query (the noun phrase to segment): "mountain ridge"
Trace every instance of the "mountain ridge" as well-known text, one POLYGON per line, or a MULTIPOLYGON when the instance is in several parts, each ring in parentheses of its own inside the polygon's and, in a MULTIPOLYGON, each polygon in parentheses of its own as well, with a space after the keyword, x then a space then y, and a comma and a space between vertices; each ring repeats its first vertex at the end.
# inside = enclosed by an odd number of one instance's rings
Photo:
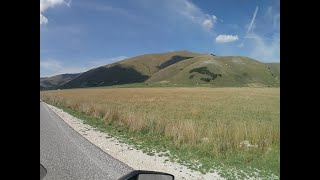
POLYGON ((143 83, 148 85, 157 84, 163 84, 172 85, 187 84, 192 85, 205 84, 217 87, 254 87, 258 86, 267 87, 280 87, 280 63, 265 63, 243 56, 217 56, 213 54, 197 53, 184 50, 177 51, 140 55, 109 64, 94 68, 80 74, 80 73, 64 82, 59 84, 54 88, 75 88, 120 85, 122 84, 143 83))

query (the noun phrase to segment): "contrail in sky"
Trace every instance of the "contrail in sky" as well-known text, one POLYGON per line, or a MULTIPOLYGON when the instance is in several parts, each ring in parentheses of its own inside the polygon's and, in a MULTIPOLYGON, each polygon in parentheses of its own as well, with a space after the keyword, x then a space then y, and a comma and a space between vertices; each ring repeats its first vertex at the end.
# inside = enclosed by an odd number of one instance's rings
POLYGON ((251 29, 256 17, 258 11, 258 7, 257 5, 252 19, 247 31, 247 35, 251 29))
MULTIPOLYGON (((258 12, 258 6, 256 6, 256 8, 254 12, 253 17, 250 24, 246 33, 246 36, 247 36, 251 29, 254 23, 256 16, 258 12)), ((245 37, 243 41, 240 45, 237 46, 239 47, 243 47, 244 45, 244 43, 246 39, 246 37, 245 37)))

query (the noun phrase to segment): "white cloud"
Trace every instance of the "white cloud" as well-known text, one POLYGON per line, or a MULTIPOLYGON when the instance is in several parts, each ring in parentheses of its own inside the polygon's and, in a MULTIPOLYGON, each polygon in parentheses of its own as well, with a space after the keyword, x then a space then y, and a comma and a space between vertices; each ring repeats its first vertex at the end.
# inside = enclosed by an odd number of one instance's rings
POLYGON ((43 77, 48 77, 60 74, 71 73, 78 73, 87 71, 93 68, 99 67, 105 65, 122 60, 128 58, 127 56, 116 56, 118 57, 114 57, 102 59, 93 60, 89 61, 89 63, 84 64, 81 66, 68 65, 59 60, 52 59, 42 60, 40 62, 40 76, 43 77))
POLYGON ((206 15, 207 17, 207 19, 203 20, 202 25, 205 29, 211 29, 213 27, 217 20, 217 17, 215 15, 209 16, 211 15, 206 15))
POLYGON ((48 23, 48 19, 42 14, 49 8, 52 8, 58 5, 65 4, 69 7, 70 7, 71 0, 68 2, 63 1, 65 0, 40 0, 40 24, 44 24, 48 23))
POLYGON ((238 36, 239 35, 218 35, 215 40, 216 40, 217 43, 226 43, 236 41, 239 39, 238 36))
POLYGON ((184 16, 193 22, 198 24, 202 27, 207 30, 209 30, 213 28, 218 19, 215 15, 210 15, 206 13, 201 9, 190 1, 188 0, 168 0, 166 2, 171 10, 175 11, 179 14, 184 16))

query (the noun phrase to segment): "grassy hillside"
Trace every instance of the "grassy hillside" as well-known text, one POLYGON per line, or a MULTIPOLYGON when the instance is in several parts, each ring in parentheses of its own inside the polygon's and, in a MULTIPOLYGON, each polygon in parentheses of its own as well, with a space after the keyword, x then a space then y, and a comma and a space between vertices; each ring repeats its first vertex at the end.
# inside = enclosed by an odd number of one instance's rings
POLYGON ((183 60, 197 56, 199 54, 186 51, 176 51, 174 52, 163 53, 157 54, 147 54, 131 58, 124 60, 111 64, 92 69, 82 74, 76 78, 69 82, 63 85, 62 88, 86 87, 99 86, 105 86, 123 84, 144 82, 155 73, 161 69, 166 67, 177 62, 183 61, 183 60))
POLYGON ((76 78, 61 86, 64 88, 83 87, 103 86, 107 86, 119 84, 126 84, 138 82, 144 82, 148 77, 148 76, 136 70, 135 67, 126 65, 114 64, 115 65, 105 66, 99 67, 88 71, 80 75, 76 78))
POLYGON ((147 54, 130 58, 126 60, 120 61, 119 64, 123 65, 132 66, 138 71, 142 73, 144 75, 150 76, 161 69, 162 69, 168 66, 177 62, 179 62, 189 58, 195 57, 202 54, 188 52, 190 51, 176 51, 172 52, 163 53, 155 54, 147 54))
POLYGON ((65 83, 71 80, 79 75, 81 73, 77 73, 75 74, 62 74, 50 77, 40 77, 40 89, 52 89, 56 88, 65 83))
POLYGON ((154 86, 164 85, 167 86, 175 85, 186 86, 193 86, 198 85, 205 86, 207 85, 215 87, 280 87, 280 63, 263 63, 247 57, 237 56, 216 56, 213 54, 204 54, 194 53, 187 51, 176 51, 167 53, 151 54, 147 54, 127 59, 107 65, 92 69, 66 81, 66 78, 63 78, 63 82, 58 80, 60 76, 51 77, 39 81, 43 87, 56 87, 62 85, 58 88, 71 88, 94 87, 133 84, 137 83, 154 86))
POLYGON ((270 70, 265 63, 263 63, 246 57, 234 56, 221 56, 203 55, 191 58, 181 62, 176 63, 156 73, 150 78, 145 82, 150 83, 161 83, 184 84, 209 84, 215 86, 227 87, 234 86, 279 86, 279 84, 275 77, 272 74, 276 76, 280 73, 280 68, 276 69, 277 64, 272 64, 272 70, 270 66, 270 70))

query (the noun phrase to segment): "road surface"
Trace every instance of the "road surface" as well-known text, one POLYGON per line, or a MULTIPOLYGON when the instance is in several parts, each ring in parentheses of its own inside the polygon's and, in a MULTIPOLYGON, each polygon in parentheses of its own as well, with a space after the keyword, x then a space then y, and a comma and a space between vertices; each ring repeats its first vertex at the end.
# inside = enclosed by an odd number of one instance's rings
POLYGON ((75 179, 79 180, 83 179, 114 180, 129 172, 133 169, 125 164, 107 154, 97 147, 88 141, 78 133, 75 131, 67 124, 47 106, 42 102, 40 102, 40 163, 47 169, 47 174, 44 179, 46 180, 61 179, 75 179))

